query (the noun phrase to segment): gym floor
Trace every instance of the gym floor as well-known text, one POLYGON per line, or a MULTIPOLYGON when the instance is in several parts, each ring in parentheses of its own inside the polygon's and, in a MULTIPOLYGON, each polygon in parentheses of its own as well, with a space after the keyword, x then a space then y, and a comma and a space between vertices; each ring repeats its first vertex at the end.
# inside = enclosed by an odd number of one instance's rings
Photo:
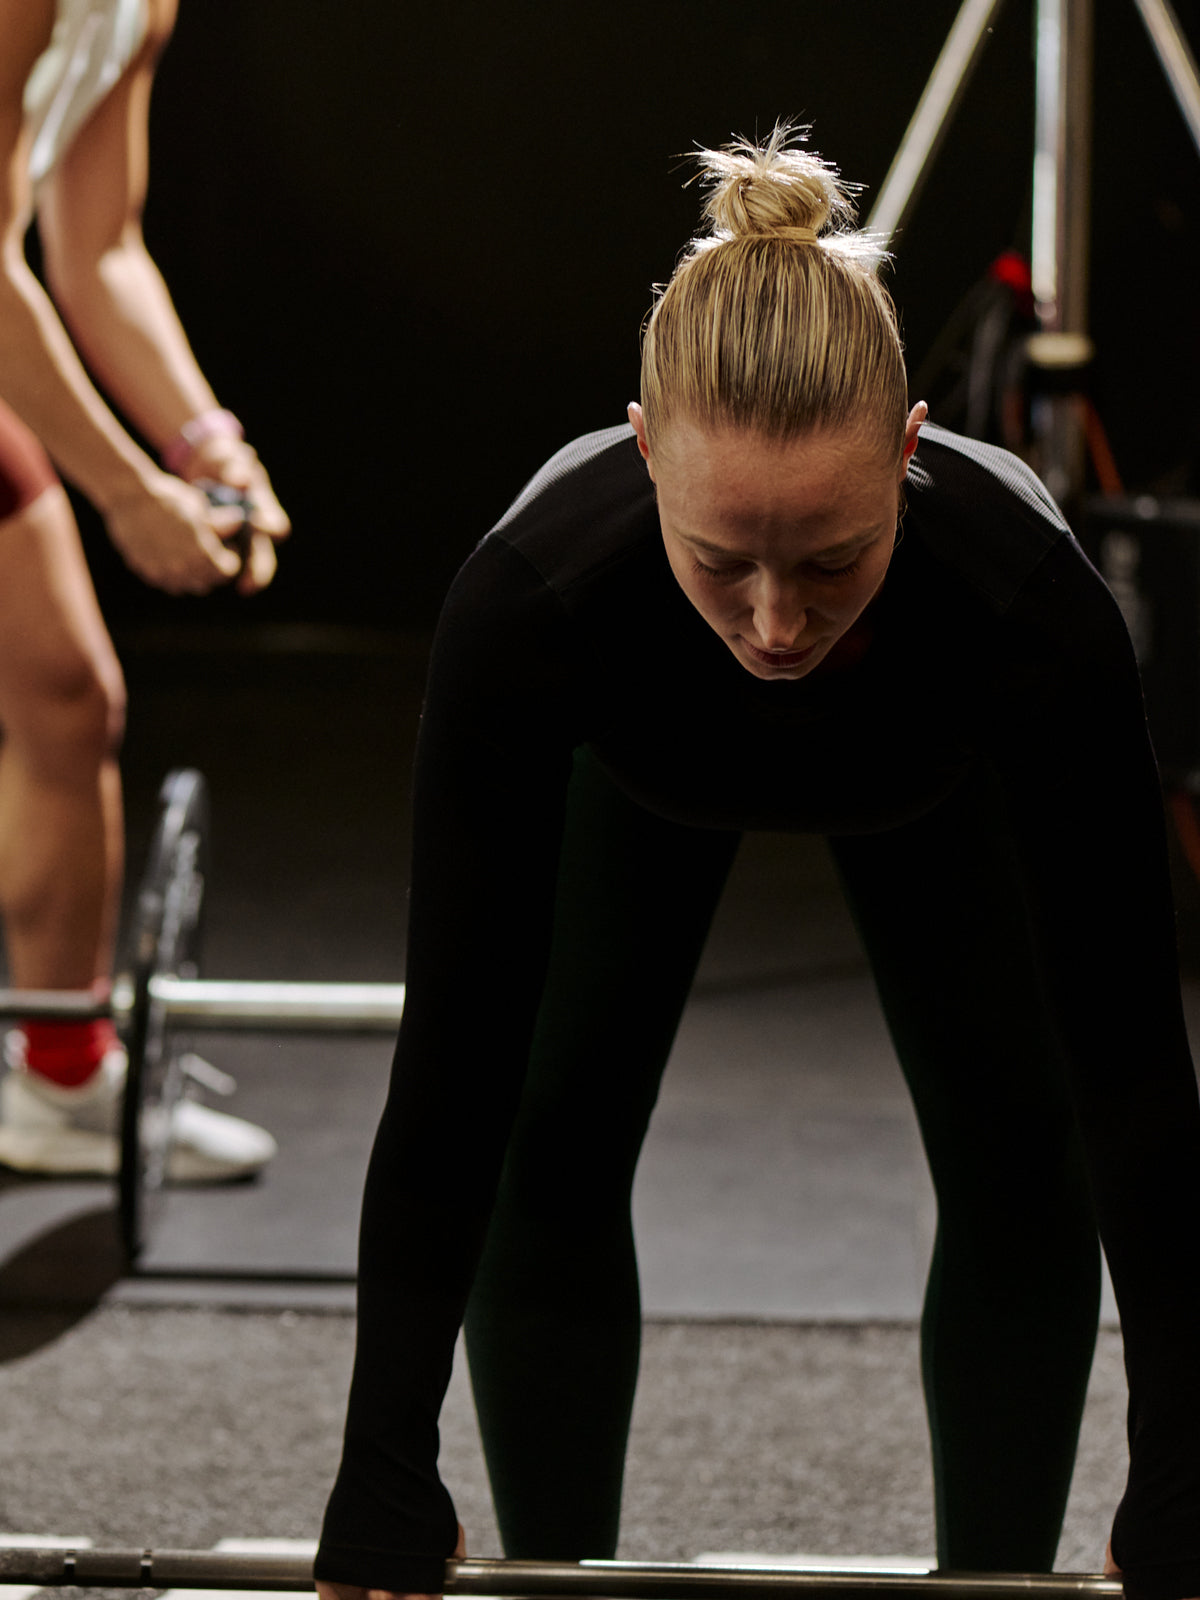
MULTIPOLYGON (((634 1197, 648 1332, 622 1553, 638 1558, 690 1558, 712 1550, 927 1556, 933 1540, 914 1333, 934 1214, 915 1126, 862 955, 823 845, 765 835, 747 841, 714 930, 674 1053, 634 1197)), ((11 1441, 0 1500, 0 1529, 112 1541, 213 1544, 221 1535, 313 1538, 331 1470, 352 1336, 352 1278, 360 1185, 391 1055, 386 1037, 196 1034, 196 1047, 239 1080, 231 1109, 269 1127, 281 1143, 278 1161, 254 1184, 171 1192, 140 1276, 121 1277, 112 1245, 112 1198, 108 1184, 6 1181, 0 1189, 0 1388, 11 1441), (112 1470, 82 1467, 79 1420, 103 1452, 112 1470)), ((395 981, 403 978, 408 768, 420 701, 423 639, 296 629, 256 636, 193 635, 187 652, 151 635, 121 641, 132 694, 126 767, 132 892, 152 825, 156 787, 168 767, 193 764, 208 775, 213 805, 213 863, 207 897, 206 977, 395 981)), ((1095 1567, 1121 1482, 1124 1455, 1119 1337, 1109 1327, 1102 1335, 1085 1442, 1060 1566, 1095 1567)), ((465 1384, 459 1372, 448 1409, 445 1451, 475 1553, 497 1549, 465 1384)), ((1200 991, 1188 982, 1189 1008, 1200 1031, 1200 991)))

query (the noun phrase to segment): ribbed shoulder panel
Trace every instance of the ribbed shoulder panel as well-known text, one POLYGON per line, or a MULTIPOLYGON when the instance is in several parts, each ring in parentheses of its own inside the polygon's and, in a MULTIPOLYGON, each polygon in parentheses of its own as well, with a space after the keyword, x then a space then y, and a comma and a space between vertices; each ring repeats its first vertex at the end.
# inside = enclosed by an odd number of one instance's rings
POLYGON ((529 480, 491 531, 495 533, 504 529, 552 486, 586 465, 615 445, 636 438, 629 424, 620 424, 609 428, 589 433, 572 441, 555 453, 529 480))
POLYGON ((937 558, 985 596, 998 610, 1005 611, 1050 549, 1071 533, 1060 511, 1031 468, 1011 453, 926 423, 905 484, 909 506, 907 526, 937 558))
POLYGON ((653 488, 632 429, 623 425, 582 436, 555 454, 529 482, 486 538, 498 538, 518 549, 559 595, 618 561, 658 531, 653 488))

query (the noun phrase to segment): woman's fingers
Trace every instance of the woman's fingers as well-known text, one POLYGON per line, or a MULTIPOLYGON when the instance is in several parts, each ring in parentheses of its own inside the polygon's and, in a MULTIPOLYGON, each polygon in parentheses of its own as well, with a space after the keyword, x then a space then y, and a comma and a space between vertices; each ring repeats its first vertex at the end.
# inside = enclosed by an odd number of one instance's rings
MULTIPOLYGON (((436 1595, 414 1594, 318 1580, 315 1585, 320 1600, 442 1600, 441 1596, 436 1595)), ((451 1559, 464 1559, 466 1554, 465 1532, 460 1522, 458 1526, 458 1537, 451 1559)))
POLYGON ((220 537, 221 524, 216 509, 192 486, 162 472, 149 477, 138 492, 106 509, 106 523, 112 540, 129 566, 146 582, 172 593, 204 593, 235 576, 241 567, 238 557, 224 546, 220 537))
POLYGON ((322 1581, 317 1581, 316 1588, 320 1600, 441 1600, 441 1596, 407 1594, 393 1591, 322 1581))
POLYGON ((258 593, 271 583, 277 568, 274 539, 251 528, 249 535, 247 552, 243 560, 242 569, 236 584, 239 593, 244 595, 258 593))

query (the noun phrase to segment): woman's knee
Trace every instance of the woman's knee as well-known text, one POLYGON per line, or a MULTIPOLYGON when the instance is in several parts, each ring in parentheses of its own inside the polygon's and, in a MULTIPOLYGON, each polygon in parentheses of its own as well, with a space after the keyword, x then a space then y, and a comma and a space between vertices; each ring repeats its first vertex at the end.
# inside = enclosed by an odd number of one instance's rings
POLYGON ((5 740, 13 750, 20 750, 26 762, 43 777, 71 780, 104 764, 119 751, 125 727, 126 697, 123 675, 114 655, 111 659, 67 645, 46 660, 15 690, 4 695, 2 717, 5 740))
POLYGON ((110 658, 98 666, 96 677, 102 699, 104 723, 104 749, 106 757, 114 757, 119 751, 123 742, 126 727, 127 697, 124 675, 114 652, 110 658))
POLYGON ((49 684, 47 709, 58 751, 71 762, 100 764, 115 755, 120 746, 125 726, 126 698, 123 675, 115 657, 109 661, 84 652, 72 652, 73 659, 65 658, 49 684))

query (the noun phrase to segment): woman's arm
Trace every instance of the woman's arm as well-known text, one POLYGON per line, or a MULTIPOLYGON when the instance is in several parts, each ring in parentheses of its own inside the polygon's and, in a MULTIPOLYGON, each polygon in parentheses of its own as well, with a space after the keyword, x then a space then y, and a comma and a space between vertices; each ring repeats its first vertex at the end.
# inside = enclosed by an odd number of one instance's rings
MULTIPOLYGON (((213 512, 204 496, 159 467, 127 434, 94 387, 56 309, 24 258, 24 239, 34 206, 28 171, 29 148, 23 121, 23 93, 30 71, 49 40, 54 18, 54 0, 0 0, 0 394, 41 438, 63 473, 79 486, 105 518, 112 538, 131 566, 148 581, 173 591, 203 591, 236 575, 241 563, 221 542, 219 533, 233 531, 241 517, 228 511, 213 512)), ((126 141, 114 149, 109 111, 153 62, 140 57, 78 136, 71 157, 95 138, 109 172, 131 155, 134 124, 126 123, 126 141)))
POLYGON ((218 522, 200 492, 161 471, 124 431, 92 385, 50 301, 24 258, 24 239, 32 209, 27 140, 23 120, 23 92, 31 69, 50 38, 54 15, 53 0, 0 0, 0 394, 45 443, 61 470, 79 486, 105 517, 111 535, 130 565, 147 580, 174 592, 203 591, 230 579, 240 568, 236 556, 220 543, 218 522))
MULTIPOLYGON (((37 214, 48 278, 57 304, 91 371, 139 430, 161 453, 180 440, 185 424, 220 407, 196 360, 163 279, 145 245, 141 224, 147 188, 149 103, 155 69, 174 22, 176 0, 151 0, 149 34, 136 58, 81 131, 42 188, 37 214)), ((261 588, 274 573, 273 541, 287 535, 290 526, 253 449, 234 433, 216 432, 182 453, 177 469, 189 481, 207 478, 245 491, 253 506, 250 522, 258 536, 239 588, 261 588)))
POLYGON ((1194 1354, 1200 1320, 1200 1105, 1182 1012, 1161 799, 1132 650, 1115 602, 1073 544, 1064 538, 1029 580, 1003 625, 1009 657, 998 682, 996 759, 1005 785, 1047 983, 1063 1031, 1076 1112, 1086 1146, 1096 1212, 1121 1314, 1130 1386, 1131 1475, 1113 1530, 1113 1553, 1134 1600, 1173 1600, 1200 1593, 1200 1366, 1194 1354))
POLYGON ((565 794, 575 736, 577 674, 558 601, 519 556, 493 538, 476 554, 454 588, 439 628, 417 750, 406 1003, 390 1089, 367 1177, 361 1236, 357 1349, 342 1465, 328 1509, 315 1573, 322 1580, 408 1594, 436 1594, 458 1530, 454 1507, 437 1474, 437 1422, 523 1079, 546 966, 565 794))
POLYGON ((151 0, 149 33, 122 76, 89 117, 42 186, 37 198, 37 217, 47 277, 56 304, 91 371, 143 435, 161 452, 192 417, 217 408, 218 401, 198 366, 164 282, 146 248, 141 228, 147 188, 149 103, 154 75, 174 23, 175 0, 151 0))

